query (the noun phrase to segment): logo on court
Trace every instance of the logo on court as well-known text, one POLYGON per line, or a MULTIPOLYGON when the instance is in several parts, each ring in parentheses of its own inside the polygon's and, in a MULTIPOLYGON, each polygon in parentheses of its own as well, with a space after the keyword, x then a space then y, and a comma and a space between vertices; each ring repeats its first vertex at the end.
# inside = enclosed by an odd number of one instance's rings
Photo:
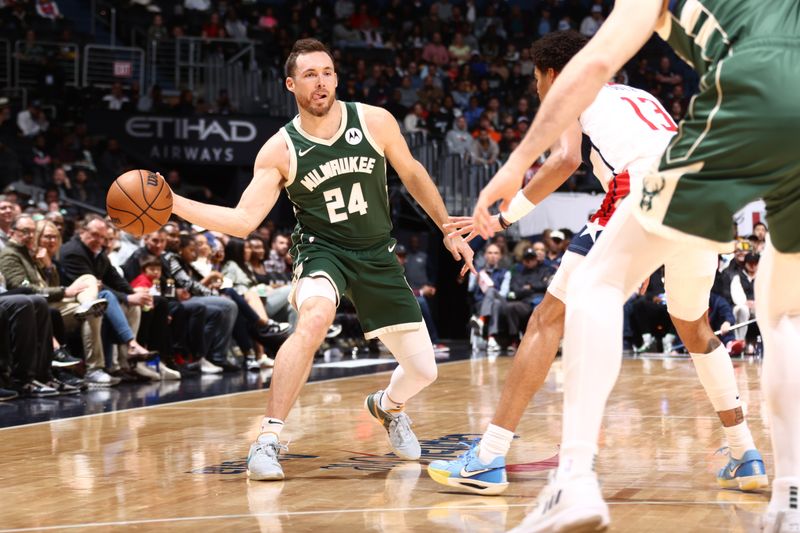
POLYGON ((356 145, 360 143, 363 139, 363 135, 361 131, 357 128, 349 128, 345 133, 345 139, 349 145, 356 145))
POLYGON ((660 194, 665 187, 665 179, 661 175, 654 178, 645 178, 642 190, 642 198, 640 202, 640 208, 644 211, 648 211, 652 210, 652 204, 655 197, 660 194))

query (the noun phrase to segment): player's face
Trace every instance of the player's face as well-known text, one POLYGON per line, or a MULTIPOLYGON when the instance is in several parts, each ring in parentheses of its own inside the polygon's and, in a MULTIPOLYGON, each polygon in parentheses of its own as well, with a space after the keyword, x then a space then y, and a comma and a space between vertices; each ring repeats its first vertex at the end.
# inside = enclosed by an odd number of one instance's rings
POLYGON ((301 55, 297 58, 294 75, 286 80, 287 88, 294 93, 299 107, 317 117, 322 117, 326 115, 335 101, 335 92, 338 81, 331 58, 325 52, 313 52, 301 55))
POLYGON ((536 66, 534 69, 534 74, 536 82, 538 96, 541 102, 545 98, 551 87, 555 78, 555 74, 553 70, 549 69, 545 72, 540 71, 536 66))

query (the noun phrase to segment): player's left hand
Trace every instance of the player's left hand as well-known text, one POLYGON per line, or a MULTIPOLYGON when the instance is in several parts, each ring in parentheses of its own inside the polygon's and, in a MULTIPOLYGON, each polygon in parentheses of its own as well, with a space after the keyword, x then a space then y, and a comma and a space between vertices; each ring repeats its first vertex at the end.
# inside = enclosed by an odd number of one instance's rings
POLYGON ((461 275, 462 277, 468 270, 477 275, 473 263, 474 252, 465 240, 459 236, 452 237, 448 235, 446 235, 443 240, 445 246, 456 261, 464 261, 464 265, 461 270, 461 275))
MULTIPOLYGON (((451 216, 448 223, 443 225, 444 229, 448 231, 448 236, 461 236, 465 238, 466 242, 471 242, 474 238, 478 236, 478 232, 475 226, 473 217, 469 216, 451 216)), ((499 215, 491 216, 491 229, 496 232, 503 231, 499 221, 499 215)))

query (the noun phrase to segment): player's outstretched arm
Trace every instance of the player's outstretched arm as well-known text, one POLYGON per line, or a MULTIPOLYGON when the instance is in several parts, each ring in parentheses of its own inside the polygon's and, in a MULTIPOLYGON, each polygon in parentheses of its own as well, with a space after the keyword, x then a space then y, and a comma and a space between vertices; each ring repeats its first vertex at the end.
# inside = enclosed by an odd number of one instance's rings
MULTIPOLYGON (((504 222, 508 224, 516 222, 565 182, 581 163, 581 128, 577 121, 563 132, 551 149, 551 154, 529 183, 520 192, 519 188, 524 174, 513 174, 512 165, 505 164, 481 192, 476 205, 474 217, 451 217, 449 222, 445 227, 451 234, 467 235, 467 241, 477 236, 479 229, 475 219, 480 217, 484 234, 492 235, 503 228, 500 223, 498 217, 489 215, 489 208, 499 199, 503 199, 500 209, 503 215, 504 222)), ((518 146, 515 151, 522 149, 518 146)))
POLYGON ((253 178, 234 209, 199 202, 173 194, 173 212, 188 221, 210 230, 218 231, 244 239, 261 223, 277 201, 284 180, 281 167, 288 173, 288 154, 286 145, 281 136, 276 134, 263 146, 256 159, 253 178))

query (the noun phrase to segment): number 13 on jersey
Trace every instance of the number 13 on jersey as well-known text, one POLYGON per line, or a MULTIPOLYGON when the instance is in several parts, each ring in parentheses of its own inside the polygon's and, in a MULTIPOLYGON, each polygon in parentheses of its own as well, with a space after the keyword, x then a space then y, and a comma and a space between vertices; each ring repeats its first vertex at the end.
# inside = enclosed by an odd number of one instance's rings
POLYGON ((355 182, 352 187, 350 193, 346 211, 338 211, 345 207, 345 201, 341 187, 333 189, 324 192, 323 197, 325 201, 329 217, 331 223, 336 223, 348 220, 349 214, 353 214, 357 213, 364 216, 367 212, 368 204, 364 198, 361 186, 359 182, 355 182))

